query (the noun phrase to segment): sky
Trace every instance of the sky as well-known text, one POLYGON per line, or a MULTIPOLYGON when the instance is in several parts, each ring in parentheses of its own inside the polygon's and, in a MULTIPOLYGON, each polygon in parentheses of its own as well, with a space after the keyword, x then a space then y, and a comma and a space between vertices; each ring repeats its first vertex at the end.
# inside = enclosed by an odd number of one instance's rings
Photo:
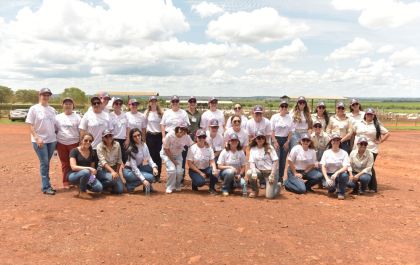
POLYGON ((380 0, 222 0, 40 0, 0 0, 0 85, 8 86, 15 90, 20 89, 50 87, 54 93, 61 93, 66 87, 79 87, 89 94, 101 91, 157 91, 160 95, 201 96, 300 96, 395 97, 420 97, 420 1, 380 0))

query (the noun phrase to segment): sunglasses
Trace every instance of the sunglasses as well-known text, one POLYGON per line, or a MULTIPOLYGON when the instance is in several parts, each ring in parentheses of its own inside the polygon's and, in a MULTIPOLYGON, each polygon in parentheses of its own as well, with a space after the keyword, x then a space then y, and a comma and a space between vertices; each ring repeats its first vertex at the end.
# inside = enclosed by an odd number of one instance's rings
POLYGON ((106 135, 105 134, 104 138, 112 138, 112 135, 110 134, 106 135))
POLYGON ((130 106, 134 106, 136 107, 140 104, 138 103, 131 103, 130 106))
POLYGON ((307 139, 303 139, 300 141, 305 142, 311 142, 311 140, 307 139))
POLYGON ((318 106, 319 109, 325 109, 325 106, 318 106))
POLYGON ((85 139, 82 141, 85 143, 92 143, 94 141, 85 139))
POLYGON ((136 138, 141 137, 141 134, 133 134, 133 138, 136 138))
POLYGON ((121 106, 123 104, 119 102, 116 103, 114 103, 114 105, 121 106))
POLYGON ((93 104, 91 105, 96 106, 101 104, 101 102, 100 101, 96 101, 91 103, 93 104))
POLYGON ((288 105, 281 105, 280 108, 288 108, 288 105))
POLYGON ((337 107, 338 110, 344 110, 346 108, 342 107, 337 107))
POLYGON ((264 136, 259 136, 255 139, 260 140, 266 139, 265 138, 264 136))
POLYGON ((235 107, 234 110, 241 110, 241 107, 235 107))
POLYGON ((342 139, 336 138, 331 140, 334 142, 340 142, 341 140, 342 139))
POLYGON ((197 103, 197 101, 195 100, 191 100, 187 102, 191 103, 197 103))
POLYGON ((369 144, 367 143, 363 142, 358 145, 362 146, 366 146, 365 147, 369 144))
POLYGON ((358 103, 354 103, 350 106, 358 106, 360 104, 358 103))
POLYGON ((206 139, 206 136, 204 135, 200 135, 202 136, 198 136, 198 139, 206 139))
POLYGON ((172 100, 171 103, 179 103, 181 101, 177 100, 172 100))
POLYGON ((306 104, 306 102, 304 101, 299 101, 298 104, 306 104))
POLYGON ((322 128, 322 125, 314 125, 314 128, 322 128))
POLYGON ((241 123, 241 120, 234 120, 231 122, 236 123, 241 123))

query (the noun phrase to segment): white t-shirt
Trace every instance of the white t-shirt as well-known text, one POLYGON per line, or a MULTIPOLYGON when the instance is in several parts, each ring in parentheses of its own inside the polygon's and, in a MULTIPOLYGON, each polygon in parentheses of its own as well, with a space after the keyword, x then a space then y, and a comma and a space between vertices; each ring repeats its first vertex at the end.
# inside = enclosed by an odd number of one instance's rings
POLYGON ((246 158, 245 154, 243 150, 239 150, 234 152, 223 149, 218 159, 217 163, 220 165, 232 166, 239 170, 240 168, 246 164, 246 158))
POLYGON ((184 122, 189 125, 191 125, 190 124, 187 112, 185 110, 179 109, 179 110, 175 112, 171 109, 169 109, 164 112, 160 124, 165 126, 166 133, 174 130, 179 123, 184 122))
POLYGON ((112 136, 116 139, 126 139, 126 135, 128 129, 129 131, 128 124, 128 120, 125 113, 123 112, 122 111, 120 115, 118 115, 114 112, 112 112, 111 114, 110 112, 110 117, 111 123, 113 127, 113 132, 114 136, 112 136))
MULTIPOLYGON (((248 119, 245 115, 241 115, 241 128, 246 129, 246 124, 247 126, 248 119)), ((233 116, 232 116, 228 118, 226 122, 226 129, 232 128, 232 120, 233 116)))
POLYGON ((209 122, 213 119, 214 119, 218 120, 219 126, 218 132, 223 135, 224 130, 225 118, 223 112, 220 110, 213 111, 209 110, 206 110, 202 115, 200 125, 202 129, 207 130, 209 129, 209 122))
POLYGON ((329 149, 324 152, 320 162, 321 165, 325 165, 326 167, 327 173, 334 173, 340 169, 345 166, 350 166, 349 157, 347 152, 341 149, 340 148, 338 152, 333 152, 332 149, 329 149))
POLYGON ((73 113, 69 115, 64 114, 66 113, 62 113, 55 116, 55 125, 57 132, 57 141, 62 144, 66 145, 70 145, 75 144, 79 142, 80 133, 79 132, 79 127, 81 119, 81 117, 77 114, 73 113))
POLYGON ((207 143, 211 146, 215 153, 216 152, 221 151, 224 147, 224 140, 222 135, 218 133, 217 133, 215 137, 213 139, 210 135, 210 132, 208 131, 206 131, 206 135, 207 135, 206 139, 207 143))
POLYGON ((138 112, 134 114, 130 112, 127 112, 126 115, 128 122, 128 127, 131 129, 137 128, 141 130, 146 128, 147 126, 147 122, 145 117, 142 113, 138 112))
POLYGON ((251 163, 255 163, 255 167, 260 170, 272 170, 272 169, 274 162, 278 160, 278 157, 274 149, 270 144, 270 153, 268 154, 267 155, 264 148, 259 148, 256 146, 250 149, 249 162, 251 163))
MULTIPOLYGON (((55 125, 55 118, 56 112, 54 108, 50 106, 45 107, 40 104, 36 104, 29 109, 27 117, 25 122, 32 125, 38 137, 41 138, 44 143, 49 143, 56 142, 55 125)), ((35 138, 31 135, 31 141, 36 142, 35 138)))
POLYGON ((148 113, 147 120, 147 131, 149 132, 156 133, 160 133, 161 131, 161 129, 160 124, 162 119, 159 115, 157 111, 151 111, 148 113))
POLYGON ((308 149, 306 152, 303 148, 299 143, 298 145, 294 146, 291 151, 288 157, 288 160, 293 162, 297 170, 304 170, 309 166, 315 164, 317 161, 316 155, 316 151, 313 149, 308 149))
POLYGON ((297 130, 308 130, 308 122, 307 124, 306 118, 303 111, 300 111, 301 119, 301 121, 300 122, 296 121, 293 121, 294 112, 292 111, 290 114, 290 116, 292 120, 294 129, 297 130))
POLYGON ((103 111, 100 113, 96 113, 92 111, 86 113, 85 114, 82 118, 80 123, 79 128, 80 129, 84 130, 92 134, 94 138, 94 140, 92 144, 92 148, 95 149, 100 142, 102 142, 102 132, 107 129, 109 130, 113 130, 113 127, 110 120, 109 114, 103 111))
POLYGON ((172 130, 165 136, 162 147, 161 154, 166 155, 166 153, 163 149, 169 149, 172 155, 176 156, 181 155, 183 150, 184 150, 184 146, 190 146, 194 143, 190 137, 190 136, 186 134, 184 135, 180 138, 176 137, 175 132, 172 130))
POLYGON ((224 139, 225 143, 227 143, 229 139, 230 136, 234 133, 235 133, 238 135, 239 141, 242 147, 247 147, 249 142, 248 134, 242 127, 239 132, 233 131, 235 130, 231 127, 232 128, 227 129, 224 134, 224 139))
POLYGON ((193 162, 195 166, 199 169, 204 169, 210 166, 210 161, 214 159, 215 158, 213 149, 211 147, 207 147, 199 148, 197 144, 193 144, 188 150, 187 156, 186 159, 193 162))
MULTIPOLYGON (((260 131, 264 132, 266 136, 271 136, 271 127, 270 122, 267 118, 263 117, 261 121, 257 123, 255 120, 256 119, 250 119, 247 123, 247 132, 249 136, 251 139, 254 138, 257 132, 260 131)), ((269 140, 271 137, 268 138, 268 139, 269 140)))
POLYGON ((294 131, 293 121, 289 115, 282 116, 278 113, 272 116, 270 120, 271 128, 272 131, 274 131, 276 137, 287 137, 289 133, 294 131))

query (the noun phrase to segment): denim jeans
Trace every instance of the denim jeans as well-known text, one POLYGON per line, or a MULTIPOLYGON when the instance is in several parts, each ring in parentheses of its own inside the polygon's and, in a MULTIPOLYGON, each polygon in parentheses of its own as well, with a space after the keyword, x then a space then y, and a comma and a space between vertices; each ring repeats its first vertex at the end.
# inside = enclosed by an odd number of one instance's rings
POLYGON ((70 183, 77 185, 79 185, 80 191, 85 192, 86 192, 88 188, 90 190, 94 192, 102 192, 103 188, 101 182, 96 179, 93 183, 88 185, 88 181, 91 174, 90 170, 86 169, 84 169, 77 172, 73 172, 71 171, 68 176, 68 179, 70 183))
POLYGON ((183 174, 182 163, 182 155, 180 154, 174 157, 174 159, 177 163, 177 165, 176 165, 170 160, 168 156, 161 154, 162 161, 165 163, 166 167, 167 176, 166 185, 166 190, 168 191, 172 191, 175 189, 180 189, 183 174))
POLYGON ((268 177, 269 177, 270 173, 264 173, 257 169, 256 170, 257 175, 257 179, 252 179, 252 170, 250 169, 246 172, 246 176, 248 177, 253 192, 258 192, 259 190, 258 183, 257 183, 259 179, 261 185, 261 180, 264 179, 267 186, 266 187, 266 198, 271 199, 275 198, 280 192, 280 187, 278 184, 277 176, 275 176, 275 180, 273 184, 270 184, 268 177))
POLYGON ((40 162, 41 187, 41 191, 43 192, 51 188, 49 173, 50 165, 50 161, 53 155, 56 146, 56 142, 51 142, 53 143, 44 143, 43 147, 41 148, 40 149, 36 143, 32 143, 34 149, 37 155, 40 162))
MULTIPOLYGON (((126 181, 126 183, 127 191, 130 192, 134 191, 135 187, 139 186, 143 184, 141 180, 135 175, 132 169, 124 168, 123 171, 123 175, 126 181)), ((155 182, 155 179, 152 173, 153 169, 148 165, 142 165, 138 167, 138 168, 147 181, 151 184, 155 182)))
POLYGON ((284 145, 287 140, 288 137, 277 137, 276 135, 276 139, 279 146, 279 149, 277 153, 279 160, 279 177, 278 181, 282 183, 283 183, 283 179, 285 168, 287 153, 285 149, 284 150, 284 145))
POLYGON ((342 141, 340 148, 344 150, 349 154, 350 154, 351 150, 352 152, 350 140, 348 140, 343 142, 342 141))
MULTIPOLYGON (((372 174, 371 179, 368 185, 369 189, 373 191, 377 192, 378 189, 377 186, 376 172, 375 171, 374 166, 373 164, 372 170, 372 174)), ((374 161, 375 163, 378 153, 372 153, 374 158, 374 161)))
POLYGON ((122 181, 120 177, 119 176, 116 180, 112 179, 112 174, 105 169, 103 168, 97 171, 97 178, 101 183, 104 189, 109 188, 113 189, 110 191, 115 194, 122 194, 124 189, 124 186, 122 181))
POLYGON ((295 146, 299 143, 301 136, 301 134, 305 132, 305 131, 301 130, 303 131, 295 131, 292 135, 289 145, 289 151, 295 146))
MULTIPOLYGON (((189 175, 192 181, 192 186, 193 190, 206 184, 206 179, 204 178, 196 172, 190 169, 189 171, 189 175)), ((208 167, 204 169, 200 169, 200 171, 202 171, 210 181, 209 188, 209 190, 215 190, 215 184, 216 184, 218 180, 217 177, 214 176, 212 171, 212 167, 208 167)))
POLYGON ((234 188, 239 187, 241 188, 243 194, 247 194, 247 186, 246 182, 243 177, 238 180, 235 180, 235 176, 236 174, 235 170, 231 169, 226 169, 221 171, 219 175, 222 181, 223 181, 222 188, 222 192, 231 192, 234 188))
MULTIPOLYGON (((327 187, 329 193, 334 193, 337 189, 338 187, 338 194, 344 196, 345 194, 345 190, 349 180, 349 176, 347 172, 343 172, 336 177, 334 186, 333 187, 329 187, 324 178, 323 183, 324 187, 327 187)), ((331 173, 326 174, 330 177, 334 174, 332 173, 331 173)))
MULTIPOLYGON (((349 181, 348 183, 348 187, 353 189, 355 191, 359 191, 359 183, 360 181, 361 191, 364 192, 365 192, 369 183, 371 180, 371 175, 365 173, 361 175, 360 176, 358 180, 359 181, 349 181)), ((358 174, 358 172, 353 172, 353 176, 354 175, 358 174)))
POLYGON ((303 194, 313 186, 317 184, 322 183, 323 176, 321 172, 317 169, 313 169, 307 173, 306 172, 305 174, 303 170, 297 170, 297 172, 302 174, 304 179, 300 179, 294 175, 293 174, 290 168, 288 170, 288 178, 285 182, 285 188, 289 191, 299 194, 303 194), (305 184, 304 180, 307 180, 305 184))

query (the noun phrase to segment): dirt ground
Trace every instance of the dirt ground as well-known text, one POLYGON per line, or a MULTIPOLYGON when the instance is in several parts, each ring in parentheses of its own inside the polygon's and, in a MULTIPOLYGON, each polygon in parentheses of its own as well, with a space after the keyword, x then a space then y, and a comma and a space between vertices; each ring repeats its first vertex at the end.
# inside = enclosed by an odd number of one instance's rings
MULTIPOLYGON (((28 129, 22 124, 0 125, 0 185, 4 188, 0 195, 0 264, 7 264, 332 264, 420 264, 420 212, 419 208, 420 132, 393 132, 388 141, 382 145, 376 166, 379 182, 379 194, 363 196, 349 196, 343 201, 328 197, 325 190, 316 190, 316 194, 298 195, 283 191, 279 199, 272 200, 243 198, 239 195, 226 197, 209 195, 205 190, 193 194, 189 187, 180 193, 164 195, 164 183, 154 185, 159 192, 147 198, 141 193, 121 196, 101 195, 92 200, 82 200, 75 197, 77 190, 59 190, 55 196, 46 196, 41 193, 38 161, 30 143, 28 129)), ((53 183, 58 183, 59 166, 52 164, 53 183)))

